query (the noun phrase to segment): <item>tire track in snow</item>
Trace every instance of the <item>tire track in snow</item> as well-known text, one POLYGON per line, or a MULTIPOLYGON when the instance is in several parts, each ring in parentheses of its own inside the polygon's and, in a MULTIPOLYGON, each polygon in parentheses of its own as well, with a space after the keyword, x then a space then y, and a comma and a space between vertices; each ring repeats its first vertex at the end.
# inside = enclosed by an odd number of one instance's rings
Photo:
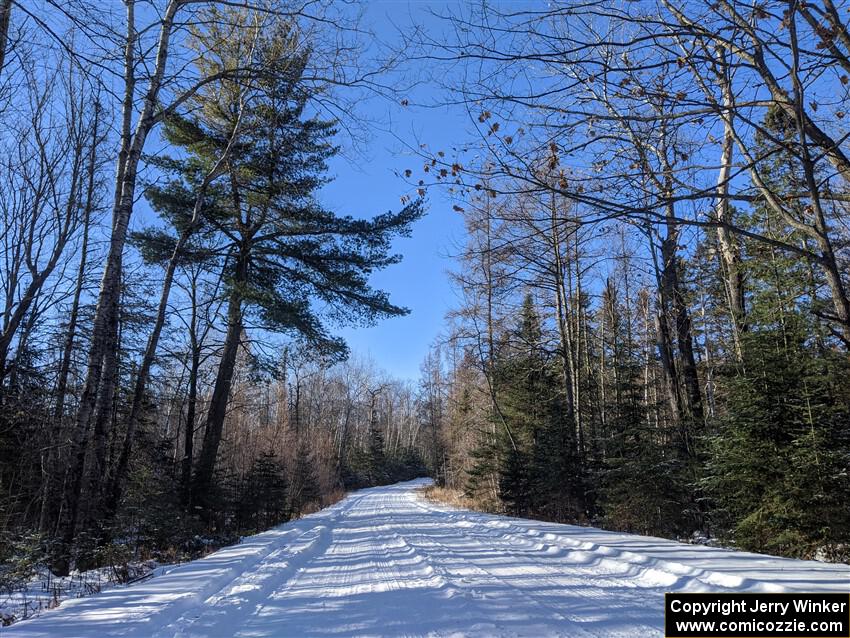
MULTIPOLYGON (((572 636, 598 636, 586 631, 559 608, 534 596, 531 592, 479 563, 460 555, 458 546, 440 542, 438 538, 453 537, 445 533, 447 529, 456 530, 456 526, 434 517, 437 512, 421 505, 413 494, 395 495, 387 494, 381 503, 387 511, 394 512, 387 526, 395 530, 392 535, 400 538, 418 554, 424 557, 429 565, 448 586, 446 591, 450 596, 459 595, 472 604, 488 603, 493 605, 492 614, 497 617, 501 606, 500 598, 507 592, 511 592, 510 598, 515 602, 519 598, 542 612, 547 619, 565 627, 553 635, 572 636), (404 506, 412 507, 421 512, 421 532, 414 534, 405 530, 402 522, 410 516, 402 514, 404 506), (455 564, 454 568, 446 566, 434 556, 434 548, 439 548, 441 554, 455 564), (477 577, 471 579, 470 571, 477 577), (493 584, 500 585, 497 591, 493 584), (484 588, 494 591, 484 592, 484 588)), ((485 635, 505 635, 496 621, 488 623, 487 628, 479 626, 471 633, 485 635)), ((529 626, 529 631, 517 635, 537 635, 537 630, 529 626)), ((458 534, 457 536, 470 538, 470 535, 458 534)), ((539 580, 539 576, 536 572, 532 575, 539 580)))
POLYGON ((256 614, 263 605, 254 602, 257 597, 265 597, 263 592, 273 592, 290 578, 297 567, 322 550, 322 540, 328 540, 332 526, 359 503, 360 498, 352 498, 322 512, 294 523, 307 526, 284 545, 272 544, 270 551, 219 589, 203 600, 198 609, 190 609, 155 633, 150 638, 193 638, 197 636, 219 635, 215 632, 216 625, 225 621, 229 624, 240 618, 256 614))
MULTIPOLYGON (((737 591, 743 589, 751 591, 778 592, 791 591, 789 587, 746 578, 716 570, 690 567, 680 562, 654 559, 637 553, 618 549, 591 542, 577 541, 550 533, 543 533, 531 526, 527 527, 504 517, 492 520, 482 520, 482 515, 472 512, 449 510, 435 506, 435 510, 449 513, 458 521, 468 522, 471 529, 479 529, 481 525, 498 531, 484 536, 494 541, 513 541, 516 545, 554 557, 561 557, 581 562, 590 557, 594 566, 604 568, 613 576, 621 578, 626 586, 635 587, 646 586, 679 589, 687 586, 689 591, 737 591)), ((551 525, 547 523, 524 519, 514 519, 531 524, 551 525)))
MULTIPOLYGON (((453 555, 457 564, 473 565, 487 576, 482 582, 501 582, 531 597, 534 603, 554 610, 572 624, 566 635, 597 636, 601 635, 614 636, 652 635, 657 633, 657 627, 641 623, 647 594, 657 594, 660 600, 664 592, 677 578, 671 574, 621 561, 615 561, 587 552, 546 552, 545 546, 518 535, 503 532, 510 524, 502 520, 487 520, 487 516, 474 513, 468 515, 461 511, 440 509, 439 513, 448 515, 450 519, 449 527, 462 530, 463 535, 476 541, 469 545, 487 547, 506 557, 522 557, 516 564, 503 565, 483 566, 457 548, 435 540, 438 536, 422 536, 426 543, 444 548, 447 555, 453 555), (623 633, 609 627, 601 633, 581 625, 588 622, 587 616, 573 613, 549 599, 562 600, 565 594, 575 595, 580 592, 581 599, 594 600, 611 611, 618 609, 622 619, 632 621, 623 633), (599 571, 600 566, 606 567, 606 571, 599 571)), ((425 503, 414 503, 425 512, 435 513, 425 503)))
MULTIPOLYGON (((637 590, 635 585, 618 573, 599 573, 594 564, 581 564, 565 560, 566 557, 542 557, 538 547, 523 541, 521 554, 516 552, 516 540, 487 529, 481 529, 481 520, 472 521, 461 512, 449 510, 451 521, 448 527, 459 530, 458 535, 476 541, 468 544, 472 547, 487 547, 503 558, 495 558, 482 565, 480 560, 475 561, 474 550, 467 550, 464 546, 450 545, 435 539, 444 538, 440 535, 423 535, 420 541, 429 545, 442 548, 446 556, 459 566, 458 571, 471 567, 478 570, 483 577, 473 584, 480 587, 499 582, 516 591, 526 600, 546 609, 570 625, 564 636, 577 636, 652 635, 657 633, 657 627, 641 624, 641 619, 647 590, 637 590), (602 634, 590 627, 586 615, 574 613, 562 604, 564 592, 588 600, 607 601, 610 610, 618 607, 611 593, 616 589, 639 596, 638 613, 631 614, 629 604, 621 605, 624 616, 635 616, 628 630, 622 634, 608 627, 602 634), (516 564, 506 562, 508 557, 522 557, 516 564), (560 558, 559 564, 553 565, 553 558, 560 558)), ((430 509, 417 502, 417 506, 427 513, 430 509)), ((461 580, 471 582, 462 575, 461 580)))
MULTIPOLYGON (((441 568, 442 573, 448 582, 455 583, 455 588, 464 594, 470 593, 473 597, 483 595, 476 587, 483 588, 494 583, 499 583, 505 588, 516 593, 518 597, 544 612, 546 618, 569 626, 569 630, 558 635, 569 636, 592 636, 561 611, 533 596, 525 589, 496 574, 492 571, 471 560, 458 560, 458 567, 452 570, 448 568, 441 568), (477 581, 470 579, 470 572, 474 572, 481 579, 477 581), (459 583, 468 584, 470 587, 462 587, 459 583)), ((426 542, 418 541, 411 541, 409 536, 406 536, 407 542, 425 553, 432 553, 434 548, 441 548, 447 556, 457 553, 455 548, 430 538, 426 542)))
MULTIPOLYGON (((446 583, 436 575, 424 556, 417 553, 395 530, 392 519, 385 516, 387 509, 385 502, 372 496, 357 512, 355 516, 341 517, 330 531, 330 541, 322 552, 311 552, 311 560, 296 572, 279 588, 270 592, 262 608, 252 615, 234 637, 268 635, 269 617, 296 618, 290 623, 282 622, 295 637, 310 628, 302 629, 297 623, 312 615, 318 627, 322 621, 315 615, 324 613, 338 601, 387 595, 404 594, 406 590, 424 589, 435 590, 444 588, 446 583)), ((347 628, 349 632, 343 635, 371 635, 368 624, 351 620, 347 628)), ((400 628, 389 634, 395 636, 421 636, 421 632, 409 632, 400 628)))

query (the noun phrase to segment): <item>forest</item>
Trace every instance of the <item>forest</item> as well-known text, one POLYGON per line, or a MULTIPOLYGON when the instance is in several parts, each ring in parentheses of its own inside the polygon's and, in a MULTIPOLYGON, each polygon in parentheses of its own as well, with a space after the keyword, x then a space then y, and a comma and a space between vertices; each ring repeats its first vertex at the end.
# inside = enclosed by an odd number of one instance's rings
POLYGON ((450 18, 457 41, 447 47, 424 41, 426 55, 467 69, 450 91, 468 107, 481 141, 447 153, 421 147, 422 164, 409 174, 423 184, 441 183, 455 192, 467 232, 454 279, 462 298, 427 366, 429 381, 442 388, 438 480, 464 491, 478 506, 523 516, 675 538, 712 539, 740 548, 777 555, 847 561, 850 536, 850 409, 848 294, 847 128, 844 122, 850 64, 847 7, 830 2, 679 3, 655 2, 564 3, 517 12, 487 8, 450 18))
POLYGON ((46 565, 55 575, 142 559, 184 561, 333 502, 350 490, 429 475, 449 498, 485 511, 829 561, 850 559, 850 163, 846 106, 850 89, 849 6, 834 0, 690 3, 655 0, 435 6, 426 18, 378 46, 359 2, 133 0, 111 3, 0 0, 0 252, 0 589, 46 565), (459 216, 466 230, 449 266, 456 299, 415 380, 394 378, 349 349, 338 333, 342 326, 371 326, 409 312, 370 279, 401 261, 395 241, 412 235, 425 215, 459 216), (370 121, 354 114, 365 95, 398 109, 452 108, 468 117, 468 134, 449 149, 409 135, 398 158, 398 206, 391 211, 338 212, 321 203, 331 161, 368 136, 370 121))

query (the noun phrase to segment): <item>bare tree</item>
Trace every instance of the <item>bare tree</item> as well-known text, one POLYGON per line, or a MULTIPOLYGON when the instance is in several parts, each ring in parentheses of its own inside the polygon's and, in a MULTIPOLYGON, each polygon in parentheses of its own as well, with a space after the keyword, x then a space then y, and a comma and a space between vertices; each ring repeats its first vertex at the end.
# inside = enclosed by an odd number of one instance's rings
POLYGON ((3 170, 6 183, 0 192, 4 227, 9 230, 3 236, 4 245, 2 328, 0 332, 0 385, 9 371, 8 364, 9 354, 22 325, 45 286, 67 255, 66 250, 87 218, 92 203, 87 200, 86 176, 94 174, 91 158, 101 141, 97 129, 98 109, 89 109, 86 79, 73 72, 66 85, 57 90, 42 85, 36 73, 27 75, 28 111, 16 125, 19 135, 5 156, 3 170), (63 105, 60 114, 56 115, 57 102, 63 105))

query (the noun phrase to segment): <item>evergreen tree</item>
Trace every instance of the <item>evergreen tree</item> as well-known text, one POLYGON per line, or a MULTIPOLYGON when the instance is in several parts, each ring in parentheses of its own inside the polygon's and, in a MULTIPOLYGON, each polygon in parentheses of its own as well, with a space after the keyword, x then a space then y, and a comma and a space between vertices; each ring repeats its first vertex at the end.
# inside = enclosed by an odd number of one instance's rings
POLYGON ((479 442, 470 452, 470 466, 466 473, 464 488, 464 492, 467 498, 474 499, 478 502, 488 503, 494 499, 490 496, 498 485, 498 455, 499 449, 497 440, 490 431, 478 431, 479 442))
POLYGON ((365 461, 365 477, 368 485, 373 486, 386 484, 388 482, 387 465, 387 461, 384 449, 385 444, 383 432, 378 421, 377 410, 373 408, 369 426, 367 446, 365 461))
POLYGON ((531 296, 527 295, 523 302, 517 327, 500 349, 494 370, 497 406, 495 443, 490 451, 496 454, 499 495, 509 512, 516 515, 534 514, 560 519, 574 520, 583 509, 574 436, 560 388, 560 384, 551 361, 543 347, 541 323, 531 296))
POLYGON ((636 533, 674 536, 694 526, 694 519, 688 520, 693 496, 687 488, 686 468, 695 466, 689 460, 684 435, 687 430, 678 423, 668 423, 648 418, 651 406, 645 404, 641 377, 642 365, 635 346, 630 324, 622 306, 616 285, 609 279, 603 292, 600 324, 605 327, 604 354, 609 370, 602 370, 607 382, 606 399, 602 407, 606 414, 604 438, 601 442, 602 459, 595 469, 602 519, 607 527, 636 533))
POLYGON ((645 411, 640 401, 640 386, 633 370, 621 369, 620 405, 609 421, 610 437, 606 445, 607 453, 599 474, 600 505, 606 527, 636 533, 676 536, 690 526, 686 524, 688 495, 684 485, 684 462, 681 458, 679 447, 665 431, 648 425, 645 411))
POLYGON ((716 517, 719 527, 741 548, 804 558, 813 557, 820 551, 833 558, 846 558, 850 539, 850 476, 846 473, 850 456, 850 393, 845 382, 850 369, 841 355, 820 356, 806 338, 802 313, 786 315, 782 326, 754 328, 744 337, 745 368, 728 379, 728 411, 712 441, 712 455, 707 482, 719 507, 716 517))
POLYGON ((302 441, 297 448, 290 479, 289 492, 290 508, 293 516, 298 517, 304 512, 305 507, 318 501, 320 497, 320 492, 310 449, 306 443, 302 441))
POLYGON ((535 495, 536 507, 536 515, 542 518, 562 522, 578 522, 586 520, 587 505, 585 496, 588 490, 585 477, 582 471, 571 420, 567 415, 562 402, 556 400, 553 409, 557 411, 543 425, 538 434, 531 465, 533 473, 533 482, 530 487, 535 495))
POLYGON ((274 452, 263 452, 253 463, 243 480, 239 500, 240 530, 254 532, 263 530, 286 521, 289 517, 287 502, 288 487, 283 467, 274 452))
POLYGON ((514 516, 529 516, 532 506, 532 501, 535 495, 532 494, 532 483, 529 470, 529 460, 524 450, 517 449, 512 445, 506 445, 501 452, 498 482, 499 495, 508 513, 514 516))
MULTIPOLYGON (((397 262, 400 257, 389 253, 392 237, 406 233, 423 212, 420 200, 406 205, 400 212, 381 214, 370 220, 343 216, 322 208, 314 194, 327 180, 327 160, 338 151, 332 142, 336 124, 308 114, 314 93, 305 79, 310 57, 293 25, 277 20, 254 42, 231 39, 212 21, 209 31, 196 36, 214 53, 203 62, 205 76, 214 77, 217 69, 237 66, 244 55, 256 56, 264 72, 243 82, 225 82, 196 96, 192 114, 171 116, 164 130, 165 139, 185 152, 185 157, 160 157, 156 163, 172 177, 171 182, 148 187, 147 195, 153 207, 177 229, 186 224, 202 181, 230 145, 224 176, 206 187, 201 234, 208 243, 203 255, 214 271, 224 271, 228 304, 226 332, 193 483, 196 502, 213 507, 208 497, 222 432, 238 349, 247 325, 302 337, 319 353, 344 355, 345 342, 329 333, 324 321, 371 323, 379 318, 404 314, 408 311, 391 303, 386 293, 371 288, 367 279, 373 271, 397 262)), ((175 241, 160 231, 136 236, 150 254, 172 247, 175 241)))
MULTIPOLYGON (((820 297, 825 286, 824 273, 810 262, 762 242, 746 241, 744 270, 750 291, 748 307, 749 332, 742 339, 741 365, 729 366, 720 382, 727 399, 713 435, 706 483, 716 501, 715 524, 719 531, 743 548, 800 557, 812 557, 819 551, 838 554, 850 536, 850 516, 845 505, 850 487, 846 469, 850 458, 850 410, 846 355, 836 353, 836 340, 824 318, 830 314, 828 301, 820 297)), ((798 198, 787 198, 788 218, 777 217, 765 202, 758 202, 743 222, 751 229, 773 239, 816 252, 814 241, 788 219, 807 220, 806 202, 798 198)), ((797 159, 788 149, 765 154, 761 169, 771 189, 779 195, 807 190, 797 159)), ((794 124, 778 109, 769 109, 764 124, 766 133, 755 140, 761 152, 775 147, 774 138, 794 143, 794 124)))

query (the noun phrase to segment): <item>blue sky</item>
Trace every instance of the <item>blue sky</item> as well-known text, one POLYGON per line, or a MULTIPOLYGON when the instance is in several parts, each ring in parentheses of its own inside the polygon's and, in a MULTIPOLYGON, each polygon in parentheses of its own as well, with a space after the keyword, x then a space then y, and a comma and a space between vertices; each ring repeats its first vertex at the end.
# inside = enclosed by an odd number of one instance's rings
MULTIPOLYGON (((372 327, 328 327, 346 339, 353 356, 370 358, 379 367, 396 378, 416 380, 420 377, 420 366, 430 346, 441 332, 447 311, 455 306, 456 296, 446 272, 455 266, 449 255, 454 254, 464 235, 463 220, 452 208, 453 202, 444 188, 430 188, 427 197, 427 215, 415 225, 411 238, 396 239, 393 251, 403 255, 402 262, 372 276, 373 287, 387 291, 393 303, 411 309, 407 316, 384 320, 372 327)), ((415 175, 421 173, 421 162, 405 146, 426 142, 434 149, 449 149, 468 137, 468 119, 463 109, 404 107, 397 101, 377 96, 358 103, 359 115, 368 123, 369 139, 353 151, 342 133, 337 141, 346 151, 330 161, 330 175, 334 180, 323 188, 319 198, 327 208, 343 215, 367 217, 401 208, 401 195, 415 195, 415 191, 400 175, 409 167, 415 175)), ((443 25, 428 12, 450 5, 441 2, 378 1, 365 4, 365 22, 385 44, 392 44, 397 38, 397 29, 416 21, 425 23, 429 29, 439 29, 443 25)), ((138 229, 157 222, 146 200, 141 199, 132 226, 138 229)), ((438 101, 440 97, 433 86, 420 85, 411 100, 438 101)), ((154 134, 145 149, 147 153, 159 153, 165 144, 154 134)))
MULTIPOLYGON (((398 239, 395 243, 395 251, 404 255, 403 262, 374 275, 372 281, 375 286, 389 292, 393 302, 411 309, 410 315, 385 320, 370 328, 345 328, 340 331, 354 354, 369 357, 381 368, 396 377, 418 379, 420 365, 430 345, 441 331, 445 314, 454 304, 456 298, 446 273, 454 265, 448 255, 454 253, 463 236, 463 223, 460 215, 452 210, 452 202, 445 190, 433 188, 428 191, 428 211, 426 217, 416 224, 411 238, 398 239)), ((468 120, 462 109, 404 107, 378 97, 361 105, 365 115, 378 121, 378 126, 371 129, 371 137, 363 151, 366 159, 349 160, 337 157, 331 165, 334 181, 323 189, 322 202, 336 212, 358 216, 377 214, 401 207, 400 196, 411 193, 410 186, 397 174, 410 167, 417 175, 420 163, 404 145, 427 142, 432 149, 448 148, 466 138, 468 120)), ((427 15, 428 6, 424 3, 406 2, 377 2, 368 4, 366 21, 382 40, 392 40, 396 25, 404 26, 412 17, 422 19, 436 28, 435 20, 427 15)), ((433 87, 422 86, 418 90, 418 99, 426 98, 433 87)))

